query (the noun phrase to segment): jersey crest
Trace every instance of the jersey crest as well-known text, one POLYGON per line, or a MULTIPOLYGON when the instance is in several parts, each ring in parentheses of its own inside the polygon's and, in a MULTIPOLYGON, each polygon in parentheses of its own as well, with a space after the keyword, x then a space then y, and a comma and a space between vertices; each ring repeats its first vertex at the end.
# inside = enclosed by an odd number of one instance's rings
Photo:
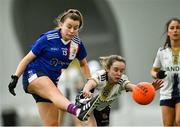
POLYGON ((100 96, 100 100, 103 101, 107 101, 107 100, 111 93, 113 86, 114 85, 110 85, 110 84, 106 82, 106 85, 103 89, 100 96))
POLYGON ((76 43, 72 41, 71 42, 69 52, 69 59, 72 60, 75 58, 79 48, 79 45, 76 43))

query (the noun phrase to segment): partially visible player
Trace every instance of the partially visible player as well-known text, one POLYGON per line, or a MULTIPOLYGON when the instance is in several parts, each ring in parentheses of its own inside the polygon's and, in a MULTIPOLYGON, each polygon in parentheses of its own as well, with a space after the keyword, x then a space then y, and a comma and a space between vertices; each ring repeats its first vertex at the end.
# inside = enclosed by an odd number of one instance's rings
POLYGON ((162 79, 164 80, 164 84, 160 91, 160 105, 162 110, 162 114, 163 122, 164 126, 172 126, 177 125, 175 126, 180 126, 180 19, 176 18, 172 18, 167 22, 165 32, 167 35, 164 47, 159 48, 153 66, 151 70, 151 74, 153 78, 158 79, 162 79))
POLYGON ((74 59, 78 59, 83 73, 86 79, 90 77, 90 72, 86 58, 87 55, 86 50, 81 39, 79 38, 78 34, 83 25, 83 18, 81 12, 75 9, 70 9, 61 14, 57 19, 57 29, 52 30, 42 34, 33 45, 31 50, 20 62, 15 72, 11 77, 11 81, 8 86, 11 94, 16 95, 14 91, 18 81, 19 77, 23 74, 23 87, 26 93, 32 94, 32 95, 36 102, 39 112, 41 118, 45 126, 59 126, 58 115, 58 109, 66 111, 76 116, 81 120, 86 120, 82 119, 84 112, 89 109, 80 109, 75 105, 68 100, 57 87, 57 83, 61 74, 63 68, 65 70, 74 59))
MULTIPOLYGON (((96 97, 98 94, 98 99, 95 104, 93 108, 93 113, 96 120, 97 126, 108 126, 109 122, 111 107, 112 102, 117 98, 118 98, 123 90, 130 91, 132 91, 136 86, 136 85, 131 83, 128 79, 126 75, 124 74, 126 65, 125 59, 120 56, 116 55, 111 55, 107 57, 100 57, 100 62, 102 65, 104 69, 96 72, 88 81, 83 89, 82 94, 78 95, 76 100, 77 104, 81 105, 81 97, 82 95, 87 98, 90 97, 96 97), (95 90, 92 94, 91 90, 93 89, 95 90)), ((161 80, 157 80, 152 83, 152 84, 156 90, 160 88, 162 82, 161 80)))

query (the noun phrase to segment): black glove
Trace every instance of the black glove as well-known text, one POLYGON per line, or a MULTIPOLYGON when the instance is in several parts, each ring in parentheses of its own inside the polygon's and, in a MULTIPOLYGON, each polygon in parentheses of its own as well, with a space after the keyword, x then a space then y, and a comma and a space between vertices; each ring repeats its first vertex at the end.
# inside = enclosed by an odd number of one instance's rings
POLYGON ((165 72, 167 71, 161 70, 158 72, 157 71, 156 77, 159 79, 164 79, 167 75, 165 72))
POLYGON ((8 86, 9 90, 10 93, 15 96, 16 94, 14 91, 15 86, 16 87, 18 80, 19 77, 15 75, 11 75, 11 81, 8 86))

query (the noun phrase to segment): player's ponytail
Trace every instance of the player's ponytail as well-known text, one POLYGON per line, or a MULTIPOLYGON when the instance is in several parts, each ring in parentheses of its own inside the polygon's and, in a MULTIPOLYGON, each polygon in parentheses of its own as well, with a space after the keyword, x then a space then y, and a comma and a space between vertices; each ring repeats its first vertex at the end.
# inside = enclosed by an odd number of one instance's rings
POLYGON ((99 61, 103 69, 104 68, 106 71, 107 67, 107 63, 109 56, 101 56, 100 58, 99 56, 99 61))

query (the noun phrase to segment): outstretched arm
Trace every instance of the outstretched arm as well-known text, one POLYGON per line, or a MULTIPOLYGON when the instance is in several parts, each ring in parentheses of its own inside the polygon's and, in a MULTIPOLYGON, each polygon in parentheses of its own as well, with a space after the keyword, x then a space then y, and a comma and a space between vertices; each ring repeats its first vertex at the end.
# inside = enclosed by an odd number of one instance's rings
POLYGON ((85 85, 83 89, 83 96, 86 97, 91 97, 91 94, 93 94, 89 91, 97 86, 97 84, 93 79, 89 79, 87 83, 85 85))
POLYGON ((133 91, 133 88, 137 86, 136 85, 131 83, 129 83, 125 85, 125 89, 128 91, 133 91))
MULTIPOLYGON (((162 80, 155 80, 151 83, 155 89, 156 90, 160 89, 163 85, 162 86, 163 82, 162 80)), ((137 85, 130 83, 128 83, 125 87, 125 89, 129 91, 133 91, 134 87, 138 86, 137 85)))

